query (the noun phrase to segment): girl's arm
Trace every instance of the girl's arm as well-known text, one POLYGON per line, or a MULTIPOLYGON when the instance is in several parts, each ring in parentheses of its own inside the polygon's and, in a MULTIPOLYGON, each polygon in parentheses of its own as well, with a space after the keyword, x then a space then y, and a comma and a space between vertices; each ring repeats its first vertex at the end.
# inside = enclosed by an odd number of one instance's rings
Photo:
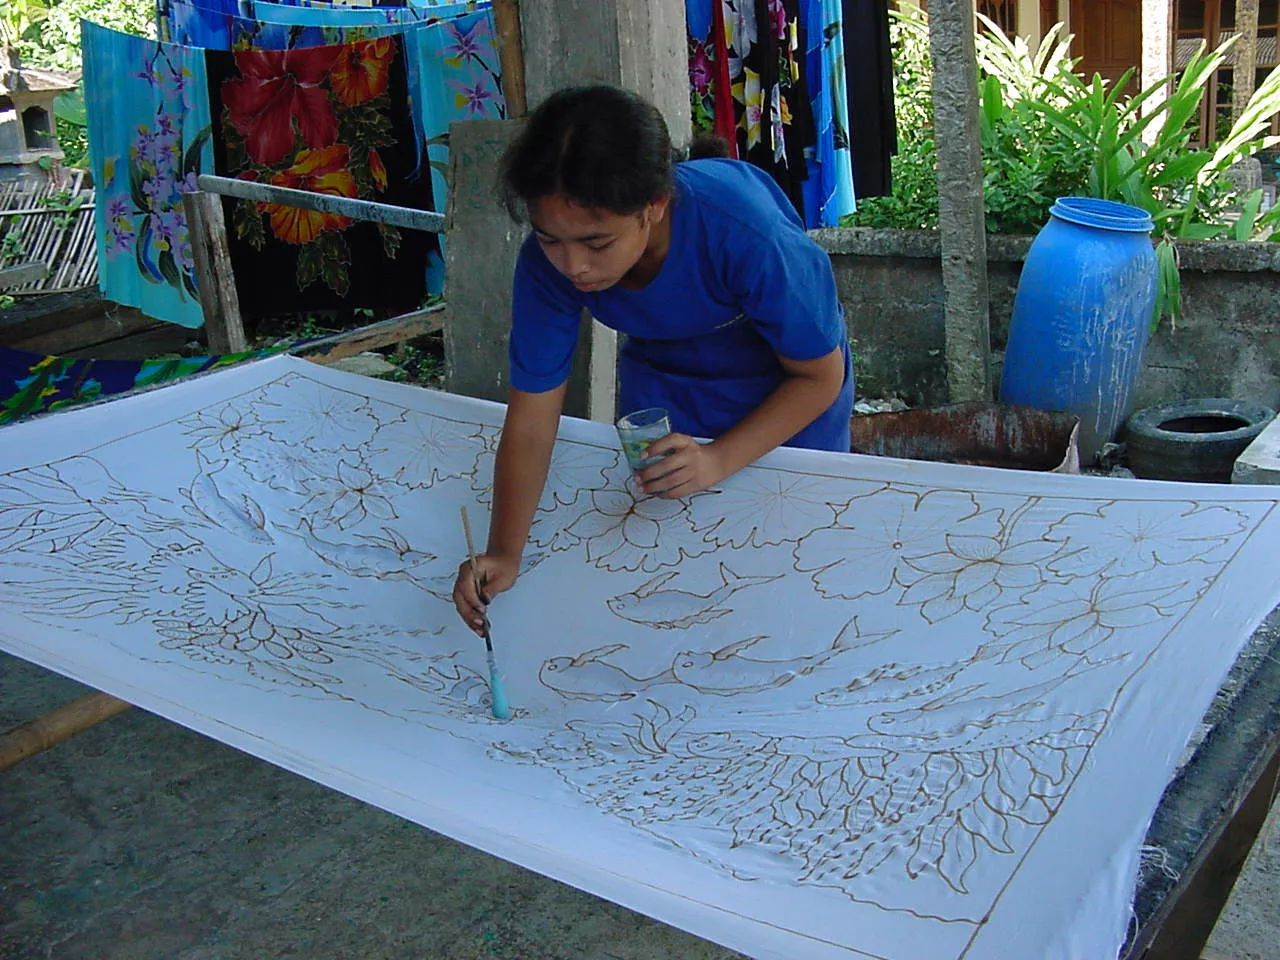
POLYGON ((836 400, 844 384, 845 362, 842 349, 838 347, 830 353, 815 360, 799 361, 778 356, 788 376, 765 400, 736 425, 709 444, 700 444, 685 434, 672 434, 653 443, 650 448, 656 455, 671 449, 671 455, 639 473, 642 492, 672 498, 688 496, 718 483, 787 441, 823 414, 836 400))
POLYGON ((540 393, 511 390, 495 463, 492 514, 487 549, 476 561, 483 588, 483 597, 476 592, 469 559, 461 564, 452 597, 461 617, 477 633, 482 632, 486 605, 497 594, 510 588, 517 579, 521 558, 535 512, 545 484, 567 387, 562 386, 540 393))

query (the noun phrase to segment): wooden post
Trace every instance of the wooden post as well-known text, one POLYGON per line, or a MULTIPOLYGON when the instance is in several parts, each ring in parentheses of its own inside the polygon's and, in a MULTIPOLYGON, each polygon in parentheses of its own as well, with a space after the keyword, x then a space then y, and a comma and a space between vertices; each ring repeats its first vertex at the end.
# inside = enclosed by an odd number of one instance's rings
POLYGON ((219 196, 200 191, 183 195, 183 205, 192 244, 193 256, 209 350, 216 355, 247 351, 247 339, 243 328, 226 235, 222 201, 219 196))
POLYGON ((507 107, 507 117, 514 119, 523 117, 527 111, 520 17, 518 0, 493 0, 492 7, 498 43, 498 49, 502 75, 502 88, 507 107))
POLYGON ((0 736, 0 769, 4 769, 28 757, 51 747, 92 726, 129 708, 130 704, 104 693, 94 692, 56 709, 35 720, 17 726, 0 736))
POLYGON ((942 273, 945 295, 945 342, 949 395, 951 402, 991 400, 993 394, 990 370, 989 302, 980 137, 978 121, 977 81, 972 0, 934 0, 929 5, 939 209, 942 273))

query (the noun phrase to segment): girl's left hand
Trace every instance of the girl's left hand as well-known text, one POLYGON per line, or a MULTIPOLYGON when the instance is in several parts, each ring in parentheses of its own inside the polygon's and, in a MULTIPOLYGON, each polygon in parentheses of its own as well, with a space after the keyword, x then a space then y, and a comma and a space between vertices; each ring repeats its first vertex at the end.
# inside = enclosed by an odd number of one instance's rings
POLYGON ((662 460, 647 467, 635 475, 637 485, 641 493, 671 499, 685 497, 707 489, 725 478, 727 474, 717 454, 714 443, 702 445, 686 434, 672 433, 650 444, 646 451, 647 456, 667 454, 662 460))

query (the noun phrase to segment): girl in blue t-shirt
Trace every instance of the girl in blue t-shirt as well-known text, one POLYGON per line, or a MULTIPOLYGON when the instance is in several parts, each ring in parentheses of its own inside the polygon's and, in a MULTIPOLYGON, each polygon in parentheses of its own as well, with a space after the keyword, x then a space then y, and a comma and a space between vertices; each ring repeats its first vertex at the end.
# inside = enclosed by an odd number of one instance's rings
POLYGON ((619 357, 619 407, 623 413, 650 407, 667 408, 674 431, 649 447, 664 458, 636 475, 641 493, 680 498, 711 487, 780 445, 848 452, 853 389, 847 334, 829 257, 808 237, 790 200, 761 169, 729 159, 702 159, 673 164, 669 133, 657 109, 636 95, 606 85, 559 90, 538 107, 502 161, 501 188, 514 219, 526 215, 532 229, 518 256, 513 285, 509 402, 495 465, 493 513, 487 550, 476 560, 485 596, 477 595, 469 562, 463 563, 452 595, 463 619, 479 632, 488 600, 515 582, 523 549, 544 486, 583 310, 626 336, 619 357))

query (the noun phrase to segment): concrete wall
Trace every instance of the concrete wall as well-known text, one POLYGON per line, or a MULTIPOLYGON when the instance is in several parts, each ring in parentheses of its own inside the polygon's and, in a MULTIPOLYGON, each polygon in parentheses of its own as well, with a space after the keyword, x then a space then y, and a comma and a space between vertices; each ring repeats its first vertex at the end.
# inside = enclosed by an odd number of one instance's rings
MULTIPOLYGON (((1135 403, 1139 407, 1180 399, 1215 396, 1249 399, 1280 409, 1280 244, 1208 242, 1180 244, 1185 315, 1174 329, 1165 319, 1149 344, 1135 403)), ((943 304, 939 240, 933 232, 856 229, 813 230, 813 237, 830 252, 855 349, 860 396, 899 396, 916 406, 947 402, 943 304)), ((998 362, 1005 344, 1018 277, 1032 238, 988 237, 992 350, 998 362)))

